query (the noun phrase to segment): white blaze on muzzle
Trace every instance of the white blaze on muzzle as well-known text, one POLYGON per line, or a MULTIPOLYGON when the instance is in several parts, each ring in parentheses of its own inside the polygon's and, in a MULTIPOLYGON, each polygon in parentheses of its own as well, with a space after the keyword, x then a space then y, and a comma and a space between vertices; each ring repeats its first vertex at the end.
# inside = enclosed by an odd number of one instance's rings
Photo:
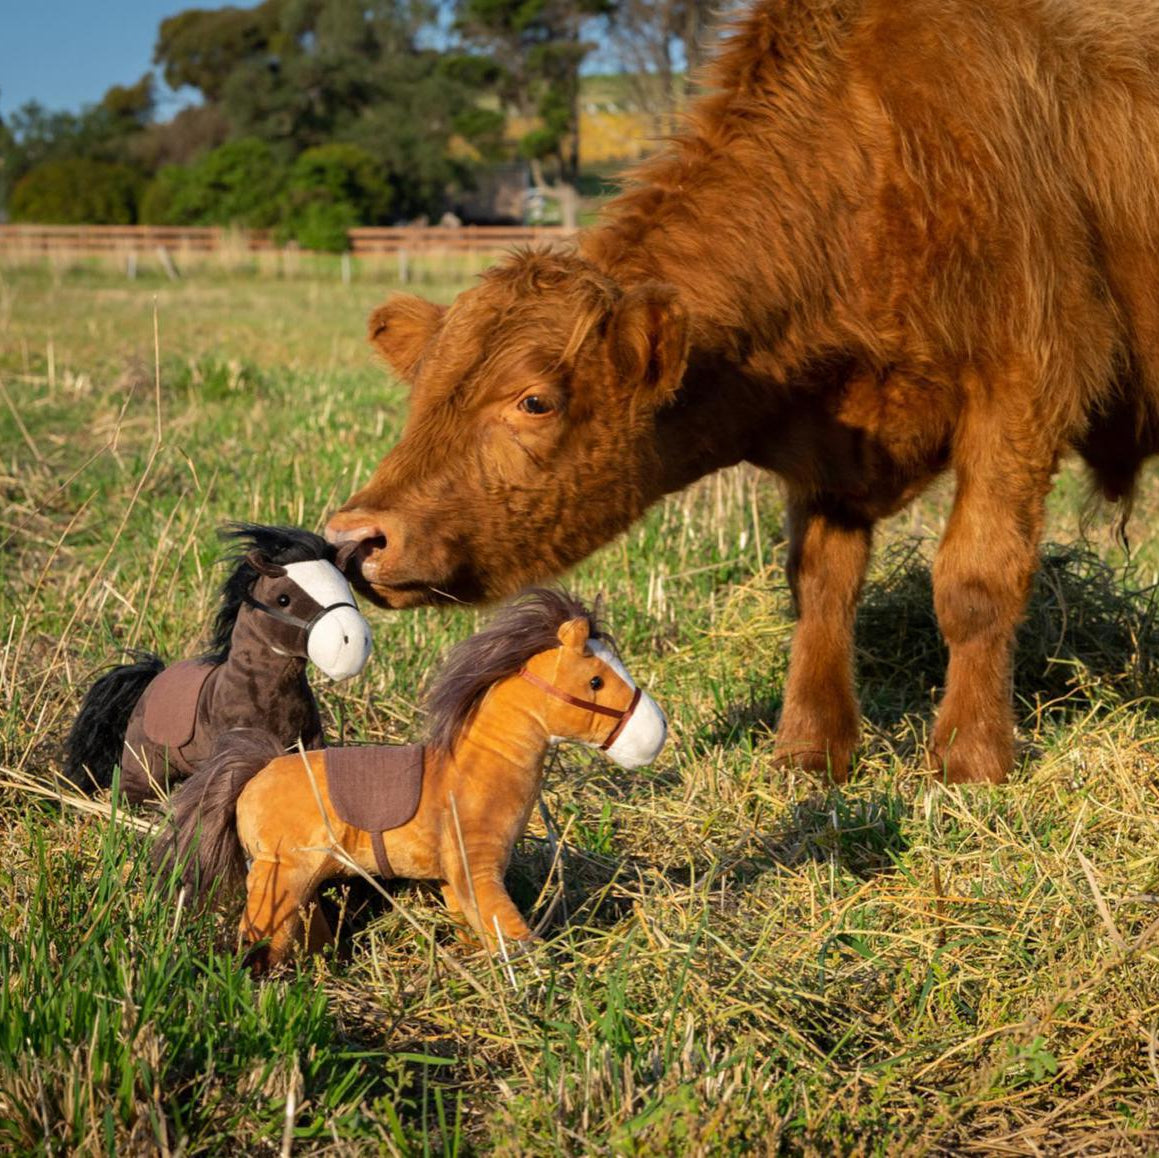
POLYGON ((667 722, 663 712, 651 697, 637 686, 621 662, 604 643, 589 640, 588 649, 610 666, 630 686, 640 694, 626 718, 622 720, 611 744, 603 748, 608 757, 621 767, 630 770, 650 764, 659 754, 666 740, 667 722))
POLYGON ((309 624, 307 640, 307 656, 325 675, 336 681, 352 677, 362 670, 371 652, 372 643, 369 625, 355 605, 353 593, 345 578, 337 568, 325 560, 308 560, 284 565, 287 575, 323 609, 309 624))

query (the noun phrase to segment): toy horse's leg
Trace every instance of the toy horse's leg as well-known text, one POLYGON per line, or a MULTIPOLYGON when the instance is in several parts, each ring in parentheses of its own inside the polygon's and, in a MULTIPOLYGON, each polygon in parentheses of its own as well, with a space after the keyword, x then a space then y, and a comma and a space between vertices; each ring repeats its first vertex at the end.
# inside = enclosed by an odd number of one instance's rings
POLYGON ((502 866, 471 864, 470 876, 461 868, 461 861, 455 861, 443 893, 448 899, 448 908, 461 914, 490 949, 498 949, 501 940, 508 945, 533 939, 533 935, 522 915, 509 896, 503 883, 503 871, 502 866))
POLYGON ((455 936, 459 942, 472 947, 479 947, 479 938, 460 902, 456 889, 449 882, 444 882, 441 886, 446 911, 448 915, 455 924, 455 936))
MULTIPOLYGON (((263 964, 272 967, 286 960, 302 937, 302 912, 312 899, 319 884, 326 877, 329 858, 312 855, 273 860, 255 859, 247 877, 247 900, 240 926, 240 936, 245 945, 268 939, 263 964)), ((311 906, 304 939, 308 952, 316 952, 334 940, 328 923, 317 906, 311 906)))
POLYGON ((459 900, 457 892, 450 883, 444 882, 441 886, 446 910, 453 919, 461 922, 465 920, 465 914, 459 900))
POLYGON ((532 802, 499 801, 487 794, 468 794, 456 804, 452 795, 450 822, 444 828, 439 857, 447 887, 444 892, 453 896, 455 905, 489 949, 533 939, 532 932, 505 888, 504 877, 514 843, 525 827, 532 802))

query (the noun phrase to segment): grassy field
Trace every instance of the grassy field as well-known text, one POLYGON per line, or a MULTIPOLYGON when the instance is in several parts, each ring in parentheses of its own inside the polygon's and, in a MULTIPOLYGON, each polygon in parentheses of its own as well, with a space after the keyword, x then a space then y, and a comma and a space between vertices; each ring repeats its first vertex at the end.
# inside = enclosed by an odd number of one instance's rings
MULTIPOLYGON (((173 659, 194 653, 216 603, 215 526, 228 518, 318 525, 365 477, 401 427, 406 397, 370 360, 363 319, 389 287, 359 275, 348 286, 322 268, 300 281, 201 273, 176 284, 86 269, 0 270, 0 1001, 0 1151, 27 1152, 526 1154, 1090 1154, 1159 1152, 1159 546, 1159 481, 1152 473, 1134 513, 1128 562, 1070 466, 1053 494, 1044 563, 1021 638, 1016 687, 1022 762, 1008 787, 945 789, 918 771, 943 666, 925 569, 947 510, 944 486, 882 531, 858 631, 865 739, 853 783, 837 792, 772 766, 771 746, 792 629, 783 577, 782 502, 771 480, 737 469, 671 499, 567 579, 586 598, 601 593, 626 660, 671 715, 672 741, 655 767, 629 775, 574 749, 555 757, 543 797, 564 851, 556 862, 543 820, 536 816, 509 873, 516 901, 546 923, 546 944, 527 957, 499 964, 459 944, 432 888, 403 882, 349 896, 338 953, 257 984, 233 951, 237 911, 191 913, 148 868, 148 814, 126 815, 105 799, 90 813, 52 796, 63 736, 86 686, 125 647, 147 647, 173 659)), ((474 611, 373 614, 377 651, 363 677, 321 692, 332 735, 378 743, 420 736, 419 689, 444 650, 479 624, 474 611)), ((458 286, 421 287, 447 300, 458 286)))

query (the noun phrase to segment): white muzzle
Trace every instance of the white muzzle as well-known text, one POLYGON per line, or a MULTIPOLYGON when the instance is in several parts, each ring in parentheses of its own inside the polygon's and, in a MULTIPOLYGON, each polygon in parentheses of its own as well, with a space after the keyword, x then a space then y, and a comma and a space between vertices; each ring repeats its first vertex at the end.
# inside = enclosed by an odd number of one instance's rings
MULTIPOLYGON (((639 688, 639 698, 612 743, 602 750, 619 767, 630 770, 644 766, 654 761, 664 745, 667 734, 667 722, 664 713, 648 694, 639 688)), ((637 685, 620 660, 604 642, 591 641, 588 646, 592 653, 605 660, 632 689, 637 689, 637 685)))
POLYGON ((336 681, 345 680, 361 672, 371 652, 372 644, 369 624, 352 604, 343 604, 331 608, 314 623, 307 640, 307 653, 310 660, 329 678, 336 681))
POLYGON ((614 741, 605 751, 606 755, 620 767, 630 770, 644 766, 654 761, 663 747, 667 734, 667 722, 663 712, 650 696, 642 692, 631 715, 614 741))
POLYGON ((357 609, 350 586, 340 571, 327 561, 311 560, 285 565, 286 572, 324 611, 311 622, 307 638, 307 656, 326 676, 336 681, 344 680, 358 674, 364 667, 372 649, 372 640, 369 624, 357 609))

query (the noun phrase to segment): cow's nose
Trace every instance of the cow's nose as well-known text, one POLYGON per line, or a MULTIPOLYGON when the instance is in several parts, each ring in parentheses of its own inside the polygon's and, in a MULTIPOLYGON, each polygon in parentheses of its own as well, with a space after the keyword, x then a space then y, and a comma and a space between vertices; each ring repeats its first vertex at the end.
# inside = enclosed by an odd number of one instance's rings
POLYGON ((325 529, 325 538, 337 547, 337 564, 343 571, 352 557, 356 555, 362 558, 374 551, 385 549, 389 541, 387 533, 381 522, 366 511, 351 510, 336 512, 328 522, 325 529))

